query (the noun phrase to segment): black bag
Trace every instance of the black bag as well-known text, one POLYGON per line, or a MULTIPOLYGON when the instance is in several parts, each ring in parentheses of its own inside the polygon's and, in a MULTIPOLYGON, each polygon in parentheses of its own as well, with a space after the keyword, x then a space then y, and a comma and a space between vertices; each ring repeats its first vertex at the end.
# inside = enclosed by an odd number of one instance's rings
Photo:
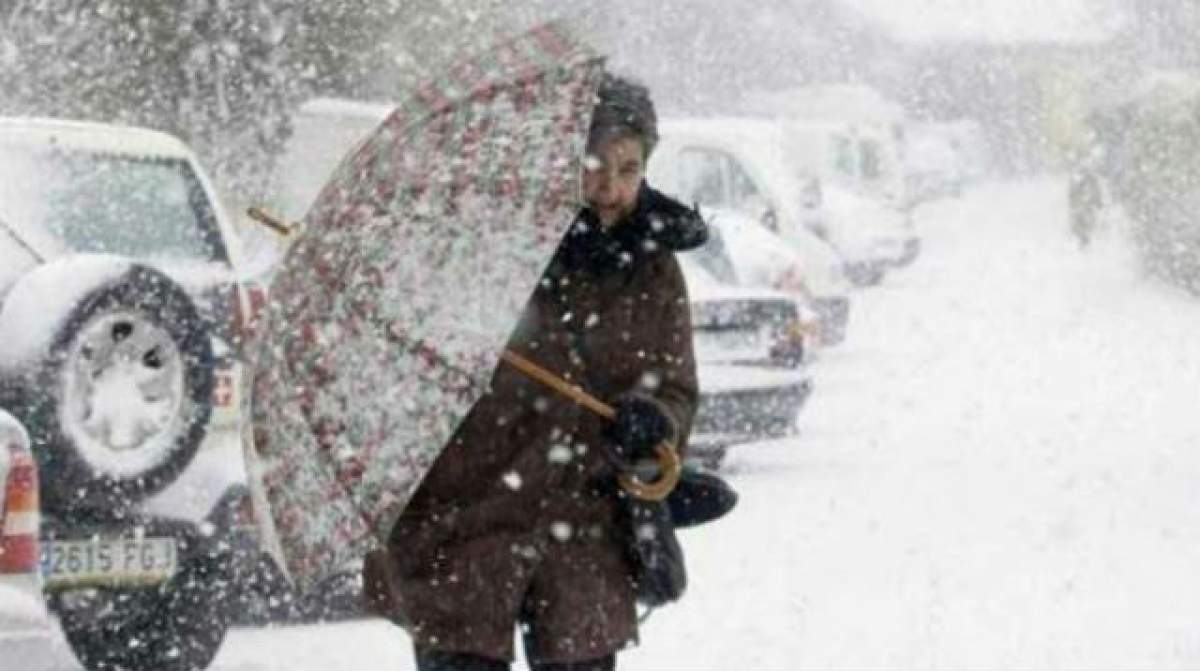
POLYGON ((672 521, 676 528, 685 528, 713 521, 722 517, 734 508, 738 499, 737 493, 724 479, 711 472, 685 466, 678 483, 667 499, 672 521))
POLYGON ((668 504, 664 501, 644 501, 627 495, 625 509, 627 517, 629 553, 633 568, 633 579, 638 602, 650 607, 657 607, 679 599, 686 589, 687 577, 682 548, 677 539, 668 504))
POLYGON ((685 468, 676 487, 665 501, 642 501, 626 494, 624 498, 629 534, 629 551, 634 570, 634 582, 638 602, 652 608, 678 600, 686 590, 687 576, 683 551, 676 536, 676 529, 693 526, 712 521, 728 513, 737 503, 737 494, 725 481, 715 474, 692 468, 685 468))

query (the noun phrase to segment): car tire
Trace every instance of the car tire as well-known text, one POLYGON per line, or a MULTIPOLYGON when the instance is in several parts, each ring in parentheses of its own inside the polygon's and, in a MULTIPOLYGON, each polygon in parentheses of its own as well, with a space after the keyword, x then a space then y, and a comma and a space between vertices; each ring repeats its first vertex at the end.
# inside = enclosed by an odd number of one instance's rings
POLYGON ((126 271, 83 296, 58 327, 43 358, 28 367, 14 386, 13 412, 29 430, 43 484, 43 503, 52 510, 128 508, 132 503, 157 492, 175 480, 196 454, 212 411, 211 400, 214 383, 213 351, 208 329, 191 299, 180 286, 162 273, 146 266, 131 265, 126 271))
POLYGON ((208 667, 223 642, 230 616, 227 603, 231 582, 230 560, 206 556, 183 568, 168 581, 157 587, 134 589, 96 589, 97 596, 79 597, 80 590, 49 593, 47 601, 50 610, 57 616, 64 636, 80 664, 89 671, 126 671, 136 669, 160 671, 199 671, 208 667))

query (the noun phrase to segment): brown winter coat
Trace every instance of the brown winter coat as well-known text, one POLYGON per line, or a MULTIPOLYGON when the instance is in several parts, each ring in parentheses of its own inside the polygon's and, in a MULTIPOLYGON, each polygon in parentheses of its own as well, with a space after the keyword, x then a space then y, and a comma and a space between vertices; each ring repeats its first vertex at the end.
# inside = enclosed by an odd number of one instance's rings
MULTIPOLYGON (((515 622, 529 623, 537 656, 544 661, 570 662, 598 658, 622 648, 637 636, 635 602, 618 517, 618 502, 610 487, 614 474, 601 454, 605 421, 502 363, 494 373, 491 393, 475 405, 429 473, 391 535, 397 613, 418 645, 511 660, 515 622)), ((678 446, 683 450, 698 396, 688 300, 681 269, 667 245, 651 244, 648 253, 634 255, 634 262, 607 274, 563 266, 560 253, 531 299, 508 347, 610 403, 626 393, 639 393, 657 400, 676 426, 678 446)))

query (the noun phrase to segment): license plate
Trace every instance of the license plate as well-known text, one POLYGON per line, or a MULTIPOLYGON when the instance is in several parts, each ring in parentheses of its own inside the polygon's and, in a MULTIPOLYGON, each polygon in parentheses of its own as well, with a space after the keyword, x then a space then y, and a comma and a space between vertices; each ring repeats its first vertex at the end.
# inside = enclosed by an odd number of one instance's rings
POLYGON ((48 587, 72 585, 112 584, 156 584, 169 578, 175 573, 177 558, 176 540, 170 537, 146 537, 139 539, 95 539, 72 541, 44 541, 42 545, 42 571, 48 587))

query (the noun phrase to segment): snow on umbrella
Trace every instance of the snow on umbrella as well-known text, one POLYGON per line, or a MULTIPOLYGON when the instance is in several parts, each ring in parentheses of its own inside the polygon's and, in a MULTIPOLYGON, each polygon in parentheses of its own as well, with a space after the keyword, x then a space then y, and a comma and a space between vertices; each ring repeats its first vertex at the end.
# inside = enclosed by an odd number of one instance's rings
POLYGON ((278 555, 301 593, 347 567, 385 536, 469 407, 484 393, 502 349, 553 250, 578 210, 583 153, 595 94, 603 69, 603 61, 556 24, 541 26, 451 70, 444 77, 419 89, 341 162, 305 218, 303 233, 287 254, 273 283, 254 383, 253 416, 257 453, 249 458, 262 476, 261 500, 267 501, 278 555))

